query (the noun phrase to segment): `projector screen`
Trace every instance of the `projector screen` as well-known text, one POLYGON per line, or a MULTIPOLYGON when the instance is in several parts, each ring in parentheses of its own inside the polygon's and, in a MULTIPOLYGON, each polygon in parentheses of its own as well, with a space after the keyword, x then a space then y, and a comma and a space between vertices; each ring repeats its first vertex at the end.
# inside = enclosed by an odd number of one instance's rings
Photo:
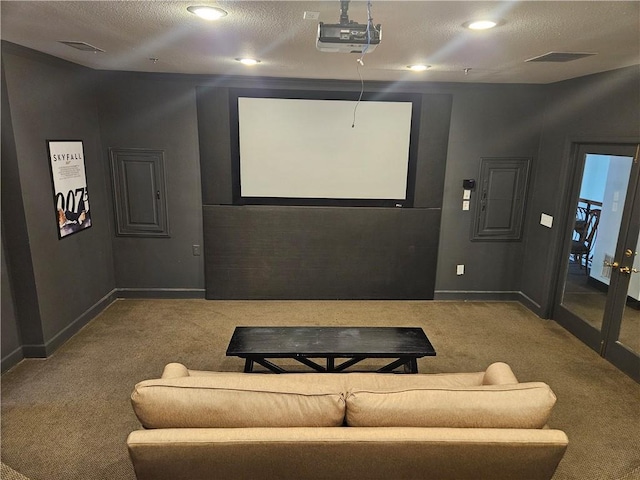
MULTIPOLYGON (((238 94, 237 99, 237 114, 237 203, 320 205, 349 205, 412 206, 412 161, 411 134, 416 122, 415 101, 410 98, 387 100, 354 100, 335 98, 279 98, 238 94)), ((354 93, 344 94, 354 98, 354 93)))

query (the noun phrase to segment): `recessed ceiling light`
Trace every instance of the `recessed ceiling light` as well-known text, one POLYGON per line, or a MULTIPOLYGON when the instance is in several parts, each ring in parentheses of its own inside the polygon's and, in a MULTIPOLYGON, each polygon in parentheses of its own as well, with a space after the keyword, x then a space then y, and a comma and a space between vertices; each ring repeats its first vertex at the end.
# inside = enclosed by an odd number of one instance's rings
POLYGON ((186 8, 190 12, 204 19, 209 20, 216 20, 223 17, 227 15, 227 11, 220 9, 222 8, 207 6, 190 6, 186 8))
POLYGON ((498 23, 494 21, 490 20, 477 20, 479 21, 475 21, 469 22, 465 24, 466 28, 468 28, 474 30, 484 30, 494 28, 498 23))
POLYGON ((428 65, 420 64, 414 64, 416 65, 411 65, 407 66, 407 68, 413 71, 424 71, 430 68, 432 66, 428 65))
POLYGON ((241 63, 245 65, 251 66, 260 63, 260 60, 255 59, 251 58, 237 58, 236 60, 241 63))

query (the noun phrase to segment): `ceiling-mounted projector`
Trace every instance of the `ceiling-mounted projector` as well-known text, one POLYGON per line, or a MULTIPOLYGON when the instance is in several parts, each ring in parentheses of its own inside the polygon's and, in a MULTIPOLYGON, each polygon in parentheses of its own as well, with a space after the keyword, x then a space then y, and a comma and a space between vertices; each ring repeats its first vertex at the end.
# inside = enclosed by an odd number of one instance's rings
POLYGON ((341 24, 325 24, 321 21, 318 26, 318 33, 316 45, 319 50, 325 52, 352 53, 370 53, 379 45, 381 38, 381 25, 370 25, 367 32, 367 24, 360 24, 353 22, 345 25, 341 24))
POLYGON ((367 24, 361 24, 354 21, 350 21, 348 17, 348 11, 349 1, 342 0, 341 5, 340 24, 326 24, 319 21, 316 45, 319 50, 325 52, 350 53, 357 53, 359 54, 372 52, 380 43, 382 32, 380 24, 374 25, 370 17, 367 24))

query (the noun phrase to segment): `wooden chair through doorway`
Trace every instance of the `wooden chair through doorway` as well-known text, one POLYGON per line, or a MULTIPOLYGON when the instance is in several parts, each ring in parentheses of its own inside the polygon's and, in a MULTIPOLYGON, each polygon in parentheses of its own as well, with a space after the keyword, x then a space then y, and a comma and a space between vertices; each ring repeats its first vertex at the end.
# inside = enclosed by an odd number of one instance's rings
POLYGON ((601 210, 599 209, 586 209, 578 206, 574 230, 578 237, 572 240, 571 253, 575 261, 579 263, 581 270, 584 265, 586 275, 589 275, 589 267, 592 255, 591 254, 598 228, 601 210))

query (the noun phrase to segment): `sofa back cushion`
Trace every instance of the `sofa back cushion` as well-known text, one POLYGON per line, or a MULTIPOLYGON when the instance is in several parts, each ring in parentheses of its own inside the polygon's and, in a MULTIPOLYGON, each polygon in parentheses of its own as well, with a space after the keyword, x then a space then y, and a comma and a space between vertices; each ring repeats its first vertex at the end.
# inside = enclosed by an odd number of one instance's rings
POLYGON ((147 380, 136 385, 131 397, 133 409, 144 428, 209 428, 242 427, 306 427, 339 426, 344 423, 345 407, 344 393, 325 385, 316 385, 312 382, 292 381, 285 376, 263 375, 252 382, 250 374, 224 374, 211 377, 187 377, 147 380))
POLYGON ((355 390, 348 393, 346 399, 346 422, 348 426, 367 427, 440 427, 463 428, 542 428, 547 422, 556 398, 547 384, 537 382, 508 385, 494 385, 460 388, 403 389, 391 392, 387 391, 355 390))
POLYGON ((465 373, 419 374, 378 373, 362 372, 356 372, 354 373, 343 373, 339 375, 343 380, 343 388, 345 392, 351 392, 356 390, 382 392, 387 391, 393 392, 402 390, 413 389, 448 388, 464 388, 477 386, 481 386, 485 372, 465 373))

